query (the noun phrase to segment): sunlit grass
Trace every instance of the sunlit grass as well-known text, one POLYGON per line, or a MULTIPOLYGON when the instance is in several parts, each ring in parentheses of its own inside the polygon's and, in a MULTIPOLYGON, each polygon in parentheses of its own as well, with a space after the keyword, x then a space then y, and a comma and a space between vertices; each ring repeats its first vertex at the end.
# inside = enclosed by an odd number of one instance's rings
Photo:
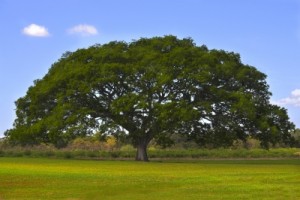
POLYGON ((186 162, 152 162, 148 163, 121 161, 93 161, 71 160, 24 158, 0 158, 0 199, 273 199, 300 199, 300 160, 291 160, 231 161, 208 161, 186 162))

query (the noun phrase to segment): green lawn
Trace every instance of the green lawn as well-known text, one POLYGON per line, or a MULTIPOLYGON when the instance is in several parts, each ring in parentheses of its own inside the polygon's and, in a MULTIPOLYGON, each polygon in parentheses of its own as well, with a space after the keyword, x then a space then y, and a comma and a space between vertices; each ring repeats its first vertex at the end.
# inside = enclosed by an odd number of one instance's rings
POLYGON ((166 199, 215 199, 268 199, 272 200, 276 199, 293 200, 300 199, 300 160, 250 160, 238 161, 222 160, 208 160, 184 162, 152 162, 146 163, 130 161, 108 161, 74 160, 47 159, 37 158, 6 158, 2 157, 0 160, 0 199, 97 199, 116 199, 121 200, 128 199, 132 200, 137 199, 147 200, 166 199))

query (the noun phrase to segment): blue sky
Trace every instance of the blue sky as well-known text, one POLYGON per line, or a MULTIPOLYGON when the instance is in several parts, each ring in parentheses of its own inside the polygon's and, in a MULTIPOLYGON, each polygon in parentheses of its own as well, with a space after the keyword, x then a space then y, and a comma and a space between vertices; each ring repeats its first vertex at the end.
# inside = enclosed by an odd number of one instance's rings
POLYGON ((0 22, 1 26, 0 49, 0 137, 6 129, 11 128, 15 118, 14 101, 25 95, 28 87, 32 85, 34 80, 42 78, 54 62, 58 60, 65 51, 72 51, 98 43, 102 44, 114 40, 130 41, 142 37, 162 36, 172 34, 180 38, 189 37, 193 38, 197 45, 205 44, 209 48, 221 49, 240 53, 243 63, 254 66, 260 71, 268 75, 268 81, 272 94, 272 102, 287 108, 291 120, 300 128, 300 0, 126 0, 0 0, 0 22))

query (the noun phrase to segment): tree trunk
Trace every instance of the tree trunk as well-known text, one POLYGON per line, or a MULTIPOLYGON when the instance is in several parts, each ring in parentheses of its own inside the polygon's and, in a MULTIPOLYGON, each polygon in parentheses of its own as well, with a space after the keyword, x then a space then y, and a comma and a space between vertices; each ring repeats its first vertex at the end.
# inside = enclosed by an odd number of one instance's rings
POLYGON ((135 160, 138 161, 145 161, 145 162, 149 161, 147 153, 147 149, 148 143, 144 142, 141 142, 141 143, 137 145, 137 149, 136 156, 135 160))

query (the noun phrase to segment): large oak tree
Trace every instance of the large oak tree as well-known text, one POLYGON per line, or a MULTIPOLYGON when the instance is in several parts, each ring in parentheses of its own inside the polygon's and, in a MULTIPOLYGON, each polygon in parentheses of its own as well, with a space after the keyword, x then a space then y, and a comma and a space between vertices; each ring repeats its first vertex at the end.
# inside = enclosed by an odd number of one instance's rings
POLYGON ((130 43, 114 41, 103 45, 95 45, 85 49, 65 53, 60 60, 53 64, 46 75, 40 80, 36 80, 25 96, 16 101, 16 119, 13 128, 5 133, 12 142, 24 144, 34 144, 42 142, 52 143, 59 147, 64 145, 73 138, 99 132, 110 134, 125 133, 137 149, 136 160, 148 160, 147 151, 147 146, 152 139, 164 144, 169 142, 171 133, 186 134, 189 138, 194 139, 200 144, 205 144, 209 143, 215 146, 223 146, 230 145, 236 139, 246 140, 249 135, 259 139, 264 147, 268 148, 269 143, 283 142, 290 143, 290 133, 295 127, 289 120, 285 109, 269 104, 270 93, 266 81, 266 75, 260 72, 255 68, 242 63, 238 54, 221 50, 210 50, 205 46, 196 46, 191 39, 179 39, 174 36, 143 38, 130 43))

